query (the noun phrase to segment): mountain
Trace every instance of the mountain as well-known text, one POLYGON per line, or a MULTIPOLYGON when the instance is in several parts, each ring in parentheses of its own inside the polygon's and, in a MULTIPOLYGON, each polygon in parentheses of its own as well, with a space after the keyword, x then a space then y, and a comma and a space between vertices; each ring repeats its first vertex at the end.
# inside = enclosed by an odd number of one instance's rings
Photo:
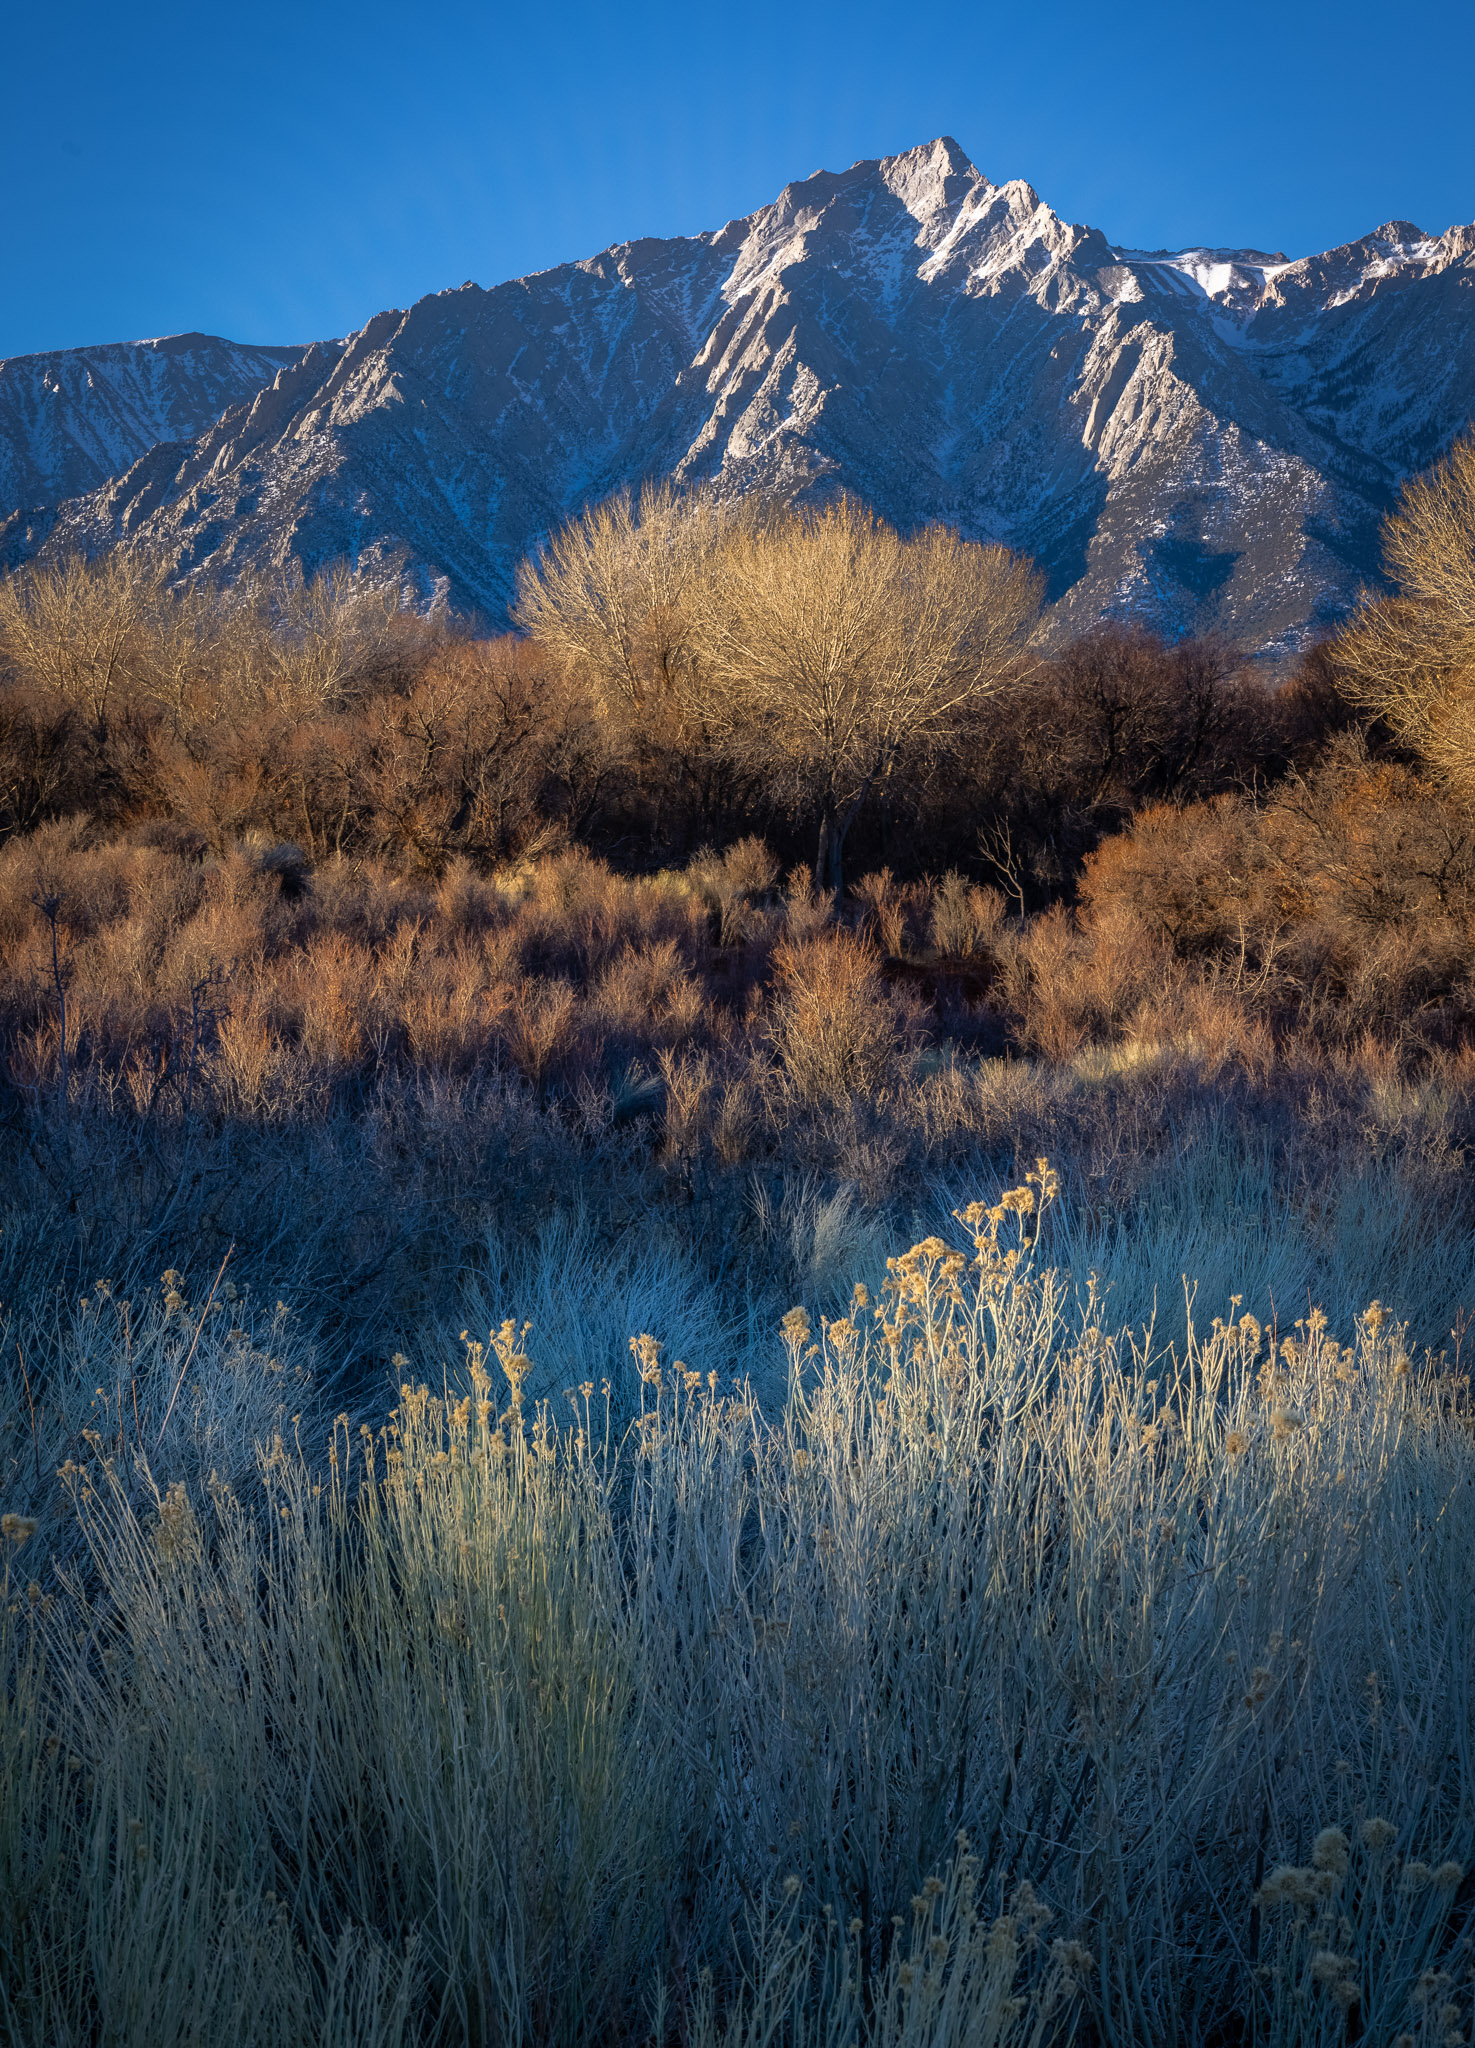
POLYGON ((1475 413, 1475 227, 1433 236, 1397 221, 1346 247, 1298 261, 1254 250, 1133 251, 1061 219, 1022 181, 994 185, 946 137, 911 152, 790 185, 771 206, 706 235, 638 242, 484 291, 471 283, 377 316, 356 336, 311 347, 195 437, 161 441, 109 482, 0 530, 9 559, 85 545, 162 547, 183 574, 231 575, 296 555, 309 570, 330 559, 408 567, 422 587, 501 620, 518 560, 559 519, 612 489, 653 475, 796 495, 849 487, 904 527, 935 518, 1030 551, 1044 567, 1063 629, 1106 615, 1135 616, 1168 632, 1217 629, 1250 648, 1288 649, 1337 617, 1376 566, 1378 522, 1404 476, 1442 451, 1475 413))
POLYGON ((249 399, 301 353, 301 347, 258 347, 195 334, 0 359, 0 514, 16 508, 51 505, 96 489, 162 441, 194 440, 229 409, 249 399))

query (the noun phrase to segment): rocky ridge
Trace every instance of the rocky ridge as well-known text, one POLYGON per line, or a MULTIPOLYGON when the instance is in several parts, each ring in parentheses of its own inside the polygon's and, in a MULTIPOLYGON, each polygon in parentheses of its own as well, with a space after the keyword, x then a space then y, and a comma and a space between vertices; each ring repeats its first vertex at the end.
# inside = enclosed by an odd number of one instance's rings
POLYGON ((249 399, 302 351, 301 347, 263 347, 194 333, 0 359, 0 514, 22 507, 47 507, 91 491, 128 468, 158 442, 193 440, 229 409, 249 399))

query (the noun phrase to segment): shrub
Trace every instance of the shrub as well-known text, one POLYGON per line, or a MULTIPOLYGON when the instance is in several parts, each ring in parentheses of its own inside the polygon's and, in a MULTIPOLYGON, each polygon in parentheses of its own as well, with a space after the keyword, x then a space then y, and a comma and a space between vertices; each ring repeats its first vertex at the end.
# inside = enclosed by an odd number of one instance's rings
POLYGON ((965 960, 987 952, 1004 919, 1004 900, 998 891, 970 885, 958 872, 950 871, 934 889, 929 921, 929 936, 938 953, 965 960))
POLYGON ((1371 759, 1356 742, 1341 744, 1306 780, 1296 779, 1257 803, 1227 798, 1183 811, 1154 807, 1089 860, 1082 891, 1088 922, 1110 909, 1129 914, 1179 959, 1203 961, 1252 996, 1276 1021, 1313 1028, 1331 1043, 1369 1031, 1447 1042, 1469 1028, 1470 916, 1475 906, 1475 834, 1469 820, 1405 765, 1371 759))
POLYGON ((874 1095, 896 1077, 899 1059, 909 1038, 909 1020, 883 982, 874 949, 847 931, 839 930, 808 938, 785 940, 774 955, 776 987, 768 1028, 787 1092, 804 1108, 822 1109, 845 1103, 857 1095, 874 1095))

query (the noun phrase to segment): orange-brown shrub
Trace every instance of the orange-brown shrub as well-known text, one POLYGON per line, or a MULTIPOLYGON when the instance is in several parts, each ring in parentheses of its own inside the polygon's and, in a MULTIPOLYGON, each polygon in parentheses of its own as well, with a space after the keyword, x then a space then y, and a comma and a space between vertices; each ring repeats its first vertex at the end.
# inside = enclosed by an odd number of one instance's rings
POLYGON ((775 995, 768 1028, 786 1088, 805 1108, 820 1109, 849 1101, 855 1095, 876 1095, 894 1078, 899 1058, 915 1031, 915 1020, 904 999, 886 987, 875 950, 860 936, 839 929, 780 945, 775 954, 775 995))
POLYGON ((1475 821, 1406 765, 1371 759, 1357 742, 1345 742, 1306 777, 1295 777, 1259 801, 1221 797, 1206 805, 1151 808, 1089 858, 1081 890, 1085 921, 1129 915, 1168 952, 1229 984, 1284 1028, 1312 1029, 1334 1043, 1368 1031, 1425 1042, 1452 1041, 1468 1030, 1475 1012, 1475 821))

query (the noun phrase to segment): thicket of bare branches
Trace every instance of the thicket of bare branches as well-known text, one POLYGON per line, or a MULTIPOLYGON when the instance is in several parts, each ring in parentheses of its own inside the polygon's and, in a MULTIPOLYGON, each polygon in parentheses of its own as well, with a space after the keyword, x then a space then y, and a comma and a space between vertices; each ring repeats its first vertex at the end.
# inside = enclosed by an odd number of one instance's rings
POLYGON ((907 539, 846 496, 817 509, 782 507, 737 512, 700 493, 686 499, 652 486, 635 505, 627 494, 590 510, 554 535, 542 557, 524 571, 517 617, 527 632, 596 686, 609 710, 655 715, 667 730, 817 821, 816 881, 839 890, 845 841, 867 798, 905 762, 918 766, 961 738, 986 696, 1017 676, 1039 618, 1042 584, 1031 565, 1002 548, 973 544, 940 527, 907 539))
POLYGON ((295 842, 308 859, 373 854, 434 875, 459 854, 491 862, 570 834, 623 866, 662 866, 758 833, 786 866, 803 856, 832 892, 847 871, 964 868, 1030 909, 1073 891, 1084 855, 1146 800, 1180 801, 1271 779, 1341 716, 1325 688, 1274 691, 1245 673, 1229 650, 1111 627, 1046 658, 1033 643, 1037 579, 1020 559, 934 530, 906 539, 844 500, 819 511, 744 509, 656 489, 594 510, 556 537, 522 582, 523 635, 476 642, 456 622, 403 609, 397 593, 335 571, 232 586, 170 585, 156 567, 119 556, 24 571, 0 584, 0 838, 49 818, 84 815, 108 831, 167 819, 223 851, 248 832, 295 842))
POLYGON ((501 859, 571 816, 577 824, 607 770, 587 698, 541 647, 509 638, 479 642, 443 619, 426 619, 401 606, 398 593, 332 569, 310 580, 297 573, 220 590, 201 585, 170 586, 159 567, 119 555, 30 569, 0 581, 0 839, 52 817, 80 814, 111 830, 154 819, 185 827, 221 854, 248 832, 293 841, 307 859, 369 852, 437 873, 456 854, 501 859))
POLYGON ((1396 596, 1366 605, 1336 645, 1343 689, 1357 705, 1381 719, 1464 797, 1475 795, 1475 435, 1459 441, 1444 460, 1407 484, 1384 529, 1384 560, 1397 586, 1396 596))
POLYGON ((215 699, 239 706, 271 701, 298 713, 340 708, 403 664, 410 640, 424 643, 436 630, 403 609, 394 587, 370 585, 336 565, 309 579, 296 566, 273 579, 247 578, 225 590, 205 583, 174 585, 161 562, 116 550, 94 560, 76 556, 56 565, 33 565, 0 580, 0 666, 12 682, 51 693, 103 733, 119 698, 141 699, 160 708, 179 730, 215 699))

